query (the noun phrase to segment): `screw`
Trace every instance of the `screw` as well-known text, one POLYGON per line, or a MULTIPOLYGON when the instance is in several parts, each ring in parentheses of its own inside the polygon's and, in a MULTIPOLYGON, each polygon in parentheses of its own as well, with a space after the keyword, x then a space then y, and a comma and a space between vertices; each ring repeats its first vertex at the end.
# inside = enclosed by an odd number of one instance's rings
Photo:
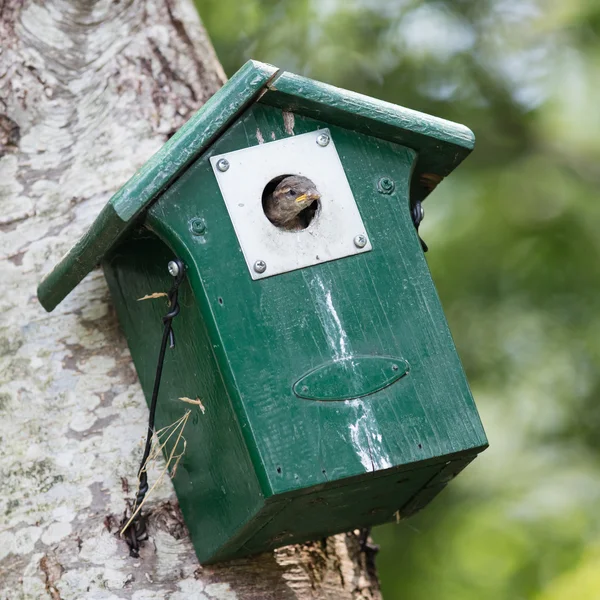
POLYGON ((383 194, 392 194, 395 188, 395 184, 393 180, 387 177, 383 177, 378 181, 377 186, 379 192, 383 194))
POLYGON ((364 234, 359 234, 353 239, 354 243, 357 248, 364 248, 367 244, 367 238, 364 234))
POLYGON ((330 141, 330 137, 326 134, 322 133, 316 138, 316 141, 319 146, 324 147, 328 145, 330 141))
POLYGON ((264 273, 266 270, 267 266, 265 261, 261 260, 257 260, 254 264, 253 268, 254 268, 255 272, 260 273, 264 273))
POLYGON ((190 228, 191 232, 195 235, 203 235, 206 230, 206 224, 203 218, 195 218, 190 221, 190 228))
POLYGON ((394 371, 398 371, 399 369, 398 365, 394 364, 392 366, 392 370, 394 371))
POLYGON ((228 170, 230 166, 230 163, 225 159, 223 158, 217 161, 217 169, 222 172, 224 172, 228 170))
POLYGON ((171 276, 176 277, 179 275, 180 269, 178 264, 174 261, 170 261, 168 264, 168 271, 171 276))

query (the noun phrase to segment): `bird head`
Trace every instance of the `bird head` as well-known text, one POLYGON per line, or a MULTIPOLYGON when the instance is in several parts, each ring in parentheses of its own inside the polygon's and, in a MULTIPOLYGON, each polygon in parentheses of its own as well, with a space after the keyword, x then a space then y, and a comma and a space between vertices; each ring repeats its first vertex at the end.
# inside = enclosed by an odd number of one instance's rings
POLYGON ((321 197, 314 184, 311 180, 303 176, 287 176, 276 187, 273 193, 273 199, 280 208, 285 209, 291 213, 297 214, 309 206, 315 201, 319 200, 321 197))

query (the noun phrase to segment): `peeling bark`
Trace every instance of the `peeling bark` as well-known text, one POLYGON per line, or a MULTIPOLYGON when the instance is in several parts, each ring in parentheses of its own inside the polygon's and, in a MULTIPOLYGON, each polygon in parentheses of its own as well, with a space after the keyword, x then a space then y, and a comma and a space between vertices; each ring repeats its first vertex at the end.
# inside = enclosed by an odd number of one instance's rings
POLYGON ((106 201, 222 83, 225 77, 191 3, 185 0, 0 0, 0 241, 1 313, 0 338, 0 596, 1 600, 100 598, 145 600, 156 599, 379 599, 377 581, 354 534, 336 536, 320 542, 285 548, 259 556, 202 568, 197 562, 169 482, 164 483, 151 500, 150 537, 137 560, 129 557, 126 544, 116 536, 116 526, 134 486, 147 416, 145 402, 100 272, 91 273, 54 313, 46 315, 34 296, 38 281, 85 230, 106 201))

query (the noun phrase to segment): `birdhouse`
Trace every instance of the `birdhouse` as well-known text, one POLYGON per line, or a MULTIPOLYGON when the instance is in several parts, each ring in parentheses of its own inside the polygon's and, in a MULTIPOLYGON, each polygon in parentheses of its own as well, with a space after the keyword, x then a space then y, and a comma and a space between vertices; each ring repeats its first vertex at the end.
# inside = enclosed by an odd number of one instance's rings
POLYGON ((251 61, 244 65, 108 202, 90 229, 39 286, 38 297, 46 310, 53 310, 93 267, 101 264, 146 397, 151 396, 165 313, 165 299, 138 300, 170 289, 169 262, 179 258, 185 271, 179 290, 179 315, 171 322, 177 344, 166 353, 156 416, 156 430, 170 426, 191 410, 184 434, 187 444, 172 480, 200 562, 213 562, 410 516, 425 506, 488 444, 428 268, 417 229, 422 201, 471 151, 475 140, 470 130, 460 125, 334 87, 251 61), (181 402, 181 398, 200 399, 202 406, 181 402))

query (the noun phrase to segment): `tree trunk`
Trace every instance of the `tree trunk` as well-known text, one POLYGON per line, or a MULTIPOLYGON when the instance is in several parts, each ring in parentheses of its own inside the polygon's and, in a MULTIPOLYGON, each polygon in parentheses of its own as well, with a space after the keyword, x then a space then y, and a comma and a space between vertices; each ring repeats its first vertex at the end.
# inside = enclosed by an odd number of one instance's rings
POLYGON ((91 274, 52 315, 44 313, 35 296, 36 284, 75 240, 79 238, 108 199, 224 81, 224 74, 191 3, 185 0, 0 0, 0 243, 2 291, 0 305, 0 595, 3 600, 20 598, 203 599, 337 599, 380 598, 376 578, 354 534, 339 535, 317 543, 284 548, 267 554, 208 567, 198 565, 169 482, 165 482, 151 500, 150 537, 137 560, 129 557, 127 545, 116 534, 116 525, 135 490, 135 479, 147 417, 146 405, 124 339, 119 330, 101 272, 91 274))

